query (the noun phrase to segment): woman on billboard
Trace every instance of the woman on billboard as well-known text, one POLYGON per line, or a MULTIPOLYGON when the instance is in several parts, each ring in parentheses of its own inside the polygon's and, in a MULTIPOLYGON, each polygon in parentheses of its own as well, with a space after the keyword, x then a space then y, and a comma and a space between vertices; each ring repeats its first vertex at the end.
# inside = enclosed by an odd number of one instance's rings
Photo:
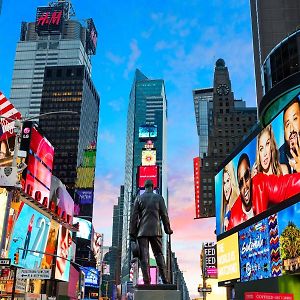
POLYGON ((277 175, 281 175, 288 174, 288 169, 286 165, 279 163, 279 154, 274 135, 271 123, 266 127, 258 134, 257 138, 256 161, 253 167, 252 172, 252 177, 259 173, 263 173, 267 175, 271 175, 272 174, 277 175))
POLYGON ((228 224, 230 219, 230 210, 232 206, 238 197, 239 196, 239 192, 237 187, 237 183, 233 166, 233 162, 229 162, 225 167, 223 170, 222 183, 222 189, 223 191, 222 196, 222 200, 221 221, 222 219, 221 228, 221 232, 223 231, 227 231, 228 224))

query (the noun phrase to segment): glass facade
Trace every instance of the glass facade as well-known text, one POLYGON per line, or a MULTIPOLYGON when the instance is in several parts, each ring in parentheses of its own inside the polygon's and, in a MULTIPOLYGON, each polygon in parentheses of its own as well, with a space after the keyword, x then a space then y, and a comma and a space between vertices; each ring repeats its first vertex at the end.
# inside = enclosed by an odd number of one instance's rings
POLYGON ((87 54, 83 42, 80 37, 83 28, 79 22, 69 20, 64 22, 65 26, 64 34, 58 35, 38 36, 35 31, 35 23, 22 23, 21 38, 17 45, 14 67, 10 100, 21 113, 24 116, 30 117, 39 115, 41 102, 45 66, 66 66, 81 65, 85 66, 88 73, 91 74, 91 63, 90 58, 87 54))
MULTIPOLYGON (((153 141, 156 151, 157 164, 160 168, 160 173, 159 192, 164 198, 168 205, 167 197, 166 148, 167 103, 164 84, 164 80, 150 80, 138 70, 136 70, 135 76, 130 95, 127 120, 126 155, 125 170, 124 199, 124 213, 123 226, 122 249, 122 274, 124 281, 129 274, 129 264, 130 260, 129 243, 129 235, 128 231, 129 227, 131 208, 137 192, 136 180, 137 170, 141 164, 142 156, 142 149, 146 142, 139 140, 139 127, 145 125, 157 125, 157 138, 153 141)), ((164 245, 166 243, 164 238, 164 245)))

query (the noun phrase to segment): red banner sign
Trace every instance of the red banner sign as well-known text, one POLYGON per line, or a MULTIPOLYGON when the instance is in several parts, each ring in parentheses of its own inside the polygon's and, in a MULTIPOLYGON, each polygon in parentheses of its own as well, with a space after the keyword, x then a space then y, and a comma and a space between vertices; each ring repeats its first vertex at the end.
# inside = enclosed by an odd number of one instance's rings
POLYGON ((244 300, 294 300, 294 298, 293 294, 279 293, 273 293, 255 292, 246 292, 244 296, 244 300))

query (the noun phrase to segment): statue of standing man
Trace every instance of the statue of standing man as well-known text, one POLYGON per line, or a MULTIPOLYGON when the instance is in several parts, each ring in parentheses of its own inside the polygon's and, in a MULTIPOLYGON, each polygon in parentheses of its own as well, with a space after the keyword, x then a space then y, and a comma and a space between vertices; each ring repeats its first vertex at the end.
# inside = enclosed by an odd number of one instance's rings
POLYGON ((166 274, 166 266, 162 250, 162 236, 161 221, 162 221, 166 234, 172 234, 173 232, 171 228, 167 211, 163 197, 153 192, 153 182, 150 180, 146 180, 145 185, 145 193, 141 195, 138 195, 135 201, 132 214, 130 228, 130 236, 131 240, 137 240, 140 251, 139 256, 141 268, 143 276, 144 284, 150 284, 151 279, 150 277, 149 254, 149 242, 156 260, 157 265, 159 269, 159 273, 163 283, 165 284, 169 283, 166 274))

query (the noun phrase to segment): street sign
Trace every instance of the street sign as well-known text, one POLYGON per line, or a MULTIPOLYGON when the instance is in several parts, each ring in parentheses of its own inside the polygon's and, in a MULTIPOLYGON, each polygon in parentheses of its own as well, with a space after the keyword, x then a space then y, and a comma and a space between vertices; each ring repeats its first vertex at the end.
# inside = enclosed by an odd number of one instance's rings
POLYGON ((205 293, 211 293, 212 292, 212 288, 210 287, 200 287, 199 289, 198 287, 198 292, 205 293))
POLYGON ((11 259, 9 258, 3 258, 1 259, 0 260, 0 266, 10 266, 11 264, 11 259))
POLYGON ((20 279, 50 279, 51 277, 51 269, 35 269, 37 270, 29 269, 18 269, 17 272, 17 278, 20 279))

